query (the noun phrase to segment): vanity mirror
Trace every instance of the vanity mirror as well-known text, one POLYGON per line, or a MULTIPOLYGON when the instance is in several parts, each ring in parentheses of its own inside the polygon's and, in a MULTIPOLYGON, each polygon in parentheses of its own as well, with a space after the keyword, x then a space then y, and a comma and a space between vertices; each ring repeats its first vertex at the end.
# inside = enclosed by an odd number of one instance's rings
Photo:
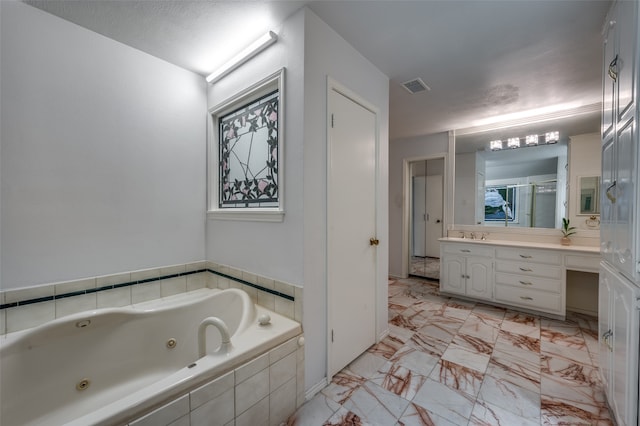
POLYGON ((455 132, 454 225, 471 225, 540 228, 560 228, 563 218, 578 214, 591 215, 598 214, 598 176, 584 176, 578 179, 581 188, 570 195, 570 183, 575 182, 570 174, 569 161, 569 136, 598 132, 600 119, 598 111, 594 108, 593 112, 577 114, 573 116, 539 122, 516 126, 495 126, 491 129, 464 129, 455 132), (580 193, 580 202, 569 202, 570 197, 576 196, 580 193), (558 131, 547 139, 546 132, 558 131))

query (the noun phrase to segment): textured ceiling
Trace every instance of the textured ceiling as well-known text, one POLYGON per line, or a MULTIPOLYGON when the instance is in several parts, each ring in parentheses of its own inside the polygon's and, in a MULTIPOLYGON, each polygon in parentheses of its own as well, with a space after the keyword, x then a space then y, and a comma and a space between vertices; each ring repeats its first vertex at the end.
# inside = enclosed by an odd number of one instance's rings
MULTIPOLYGON (((464 133, 474 133, 474 129, 511 119, 543 114, 567 115, 567 111, 591 106, 590 111, 596 109, 601 97, 601 27, 610 2, 593 0, 419 1, 351 0, 335 1, 221 1, 214 2, 182 0, 160 1, 137 0, 29 0, 30 4, 148 53, 204 75, 269 29, 273 29, 299 8, 307 5, 336 31, 390 78, 390 130, 392 139, 402 138, 454 129, 464 129, 464 133), (432 91, 410 95, 400 84, 416 77, 422 78, 432 91)), ((574 131, 597 131, 597 116, 585 113, 582 120, 573 120, 574 131)))

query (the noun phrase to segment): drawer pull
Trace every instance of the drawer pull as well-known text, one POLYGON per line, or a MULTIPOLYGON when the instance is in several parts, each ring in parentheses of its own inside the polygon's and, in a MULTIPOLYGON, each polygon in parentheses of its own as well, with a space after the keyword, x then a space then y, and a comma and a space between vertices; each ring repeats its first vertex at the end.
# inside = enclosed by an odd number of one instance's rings
POLYGON ((533 270, 529 268, 527 268, 519 267, 520 270, 526 272, 530 272, 533 270))
POLYGON ((530 259, 533 257, 530 255, 524 255, 520 254, 519 256, 524 259, 530 259))
POLYGON ((468 253, 472 251, 467 249, 466 249, 462 249, 459 251, 466 253, 468 253))
POLYGON ((533 283, 529 282, 521 281, 520 279, 519 283, 523 285, 533 285, 533 283))
POLYGON ((533 300, 533 298, 528 296, 521 296, 519 297, 523 300, 533 300))

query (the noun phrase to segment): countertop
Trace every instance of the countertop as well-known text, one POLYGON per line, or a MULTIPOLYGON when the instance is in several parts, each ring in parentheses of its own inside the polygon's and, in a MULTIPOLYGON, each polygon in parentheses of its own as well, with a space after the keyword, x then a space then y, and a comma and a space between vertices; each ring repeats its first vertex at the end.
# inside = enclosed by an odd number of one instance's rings
POLYGON ((600 254, 600 247, 594 246, 562 245, 558 243, 551 243, 531 242, 521 241, 499 240, 485 240, 454 237, 443 237, 438 240, 442 242, 457 243, 474 244, 496 246, 540 249, 548 249, 565 251, 570 252, 577 252, 585 254, 600 254))

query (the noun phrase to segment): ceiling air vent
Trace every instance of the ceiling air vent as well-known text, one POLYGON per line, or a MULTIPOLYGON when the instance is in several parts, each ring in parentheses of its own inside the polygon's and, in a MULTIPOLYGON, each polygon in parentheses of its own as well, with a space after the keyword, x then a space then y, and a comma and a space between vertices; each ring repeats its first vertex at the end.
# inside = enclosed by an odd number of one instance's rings
POLYGON ((425 91, 429 91, 432 89, 424 83, 421 78, 416 78, 402 83, 402 85, 406 90, 412 94, 414 94, 425 91))

